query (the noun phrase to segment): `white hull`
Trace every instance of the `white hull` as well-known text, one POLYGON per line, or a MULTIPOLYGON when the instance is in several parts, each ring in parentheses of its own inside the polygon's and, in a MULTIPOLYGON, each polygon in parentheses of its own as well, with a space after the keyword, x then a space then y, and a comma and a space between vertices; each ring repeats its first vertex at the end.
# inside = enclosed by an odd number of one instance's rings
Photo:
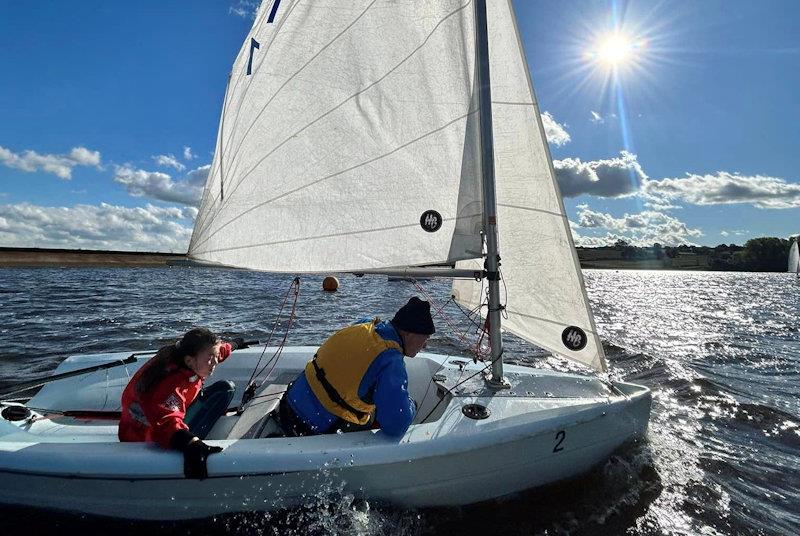
MULTIPOLYGON (((607 458, 619 445, 645 434, 650 410, 650 391, 630 384, 615 384, 621 391, 612 392, 596 379, 510 365, 505 368, 513 389, 494 393, 485 389, 480 376, 454 388, 456 384, 482 367, 457 358, 428 354, 407 361, 411 393, 420 405, 418 420, 433 412, 428 422, 413 425, 399 442, 376 431, 294 438, 221 439, 208 441, 226 448, 208 460, 210 478, 200 481, 183 479, 181 455, 149 445, 116 442, 116 422, 49 418, 23 425, 0 420, 0 503, 31 506, 134 519, 188 519, 241 511, 269 511, 326 499, 329 493, 344 491, 374 501, 412 507, 460 505, 486 500, 576 476, 607 458), (473 402, 485 405, 491 414, 484 420, 466 418, 461 408, 473 402)), ((114 411, 127 378, 124 369, 112 369, 48 384, 28 405, 39 408, 114 411)), ((213 379, 239 379, 243 386, 260 352, 244 350, 219 368, 213 379)), ((287 348, 279 366, 271 376, 275 384, 298 372, 315 348, 287 348)), ((74 357, 60 366, 59 372, 116 358, 117 355, 74 357)), ((225 416, 210 435, 224 438, 237 418, 225 416)))

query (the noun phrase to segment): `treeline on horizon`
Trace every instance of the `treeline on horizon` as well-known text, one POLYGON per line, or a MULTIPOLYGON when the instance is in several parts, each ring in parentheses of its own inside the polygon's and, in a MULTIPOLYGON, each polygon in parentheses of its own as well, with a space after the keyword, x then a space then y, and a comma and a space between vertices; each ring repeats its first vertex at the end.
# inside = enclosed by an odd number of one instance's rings
POLYGON ((761 237, 748 240, 743 246, 732 244, 720 244, 714 247, 685 245, 675 246, 666 246, 656 243, 649 247, 634 246, 623 240, 618 240, 611 248, 620 250, 623 260, 673 259, 683 254, 693 254, 699 256, 708 256, 708 268, 712 270, 733 271, 761 271, 782 272, 787 270, 789 250, 792 242, 797 238, 791 240, 775 237, 761 237))

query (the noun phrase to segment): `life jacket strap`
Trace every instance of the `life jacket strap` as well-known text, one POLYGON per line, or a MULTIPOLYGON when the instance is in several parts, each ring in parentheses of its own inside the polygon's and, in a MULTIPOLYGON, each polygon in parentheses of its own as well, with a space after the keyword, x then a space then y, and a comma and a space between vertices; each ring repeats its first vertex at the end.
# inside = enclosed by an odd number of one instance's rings
POLYGON ((323 369, 319 367, 316 361, 317 355, 315 354, 311 362, 314 368, 316 377, 322 386, 328 396, 332 401, 346 410, 356 415, 359 419, 363 419, 369 416, 369 414, 354 408, 345 401, 327 379, 323 369))

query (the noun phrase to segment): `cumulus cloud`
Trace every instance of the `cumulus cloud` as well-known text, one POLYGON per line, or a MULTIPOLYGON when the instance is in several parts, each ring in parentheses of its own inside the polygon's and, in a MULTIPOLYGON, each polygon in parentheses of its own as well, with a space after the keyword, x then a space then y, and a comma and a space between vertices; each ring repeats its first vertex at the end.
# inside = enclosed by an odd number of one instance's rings
POLYGON ((582 237, 581 245, 586 245, 586 239, 591 238, 592 243, 596 245, 606 245, 620 239, 626 240, 630 243, 643 246, 650 245, 656 242, 666 245, 674 246, 682 244, 692 245, 691 239, 704 235, 701 230, 688 227, 685 223, 669 215, 654 211, 645 211, 635 214, 625 214, 621 217, 615 217, 610 214, 593 211, 586 205, 579 205, 578 226, 583 229, 593 229, 604 230, 609 233, 604 237, 582 237))
POLYGON ((669 178, 653 181, 646 181, 643 186, 643 192, 653 200, 668 200, 677 199, 697 205, 707 205, 748 203, 762 209, 780 209, 800 207, 800 184, 788 182, 779 178, 759 175, 749 176, 726 172, 717 172, 717 175, 703 175, 691 174, 681 178, 669 178))
POLYGON ((562 146, 571 141, 571 138, 564 125, 558 123, 549 112, 545 111, 541 116, 546 137, 548 142, 557 146, 562 146))
POLYGON ((83 147, 74 147, 70 153, 69 158, 78 165, 87 166, 93 166, 97 167, 100 165, 101 157, 99 151, 92 151, 83 147))
POLYGON ((169 207, 157 207, 149 204, 143 207, 127 207, 104 204, 95 205, 77 205, 73 207, 49 207, 24 203, 12 205, 0 205, 0 245, 14 247, 43 247, 77 249, 103 249, 110 250, 183 252, 187 251, 191 233, 191 222, 196 213, 187 208, 169 207))
POLYGON ((644 204, 644 206, 650 209, 658 211, 664 211, 678 209, 684 208, 681 206, 675 205, 663 199, 657 198, 653 196, 642 194, 643 197, 648 200, 644 204))
POLYGON ((229 9, 229 13, 238 16, 245 18, 254 19, 256 15, 261 2, 260 0, 237 0, 229 9))
POLYGON ((193 160, 195 157, 190 146, 184 146, 183 151, 183 158, 188 161, 193 160))
POLYGON ((45 154, 40 154, 30 150, 20 153, 16 153, 0 145, 0 163, 8 167, 22 170, 28 172, 35 172, 41 170, 55 175, 64 180, 71 180, 73 169, 78 166, 100 167, 101 156, 99 151, 93 151, 83 147, 74 147, 67 155, 45 154))
POLYGON ((184 170, 186 166, 177 160, 174 155, 170 154, 168 155, 161 155, 153 156, 152 158, 158 166, 165 167, 171 167, 175 169, 180 172, 184 170))
POLYGON ((584 194, 606 197, 622 197, 636 194, 642 182, 646 181, 647 177, 637 159, 636 155, 623 150, 617 158, 584 162, 576 158, 570 158, 552 161, 563 197, 574 197, 584 194))
MULTIPOLYGON (((614 245, 618 240, 623 240, 631 244, 631 238, 629 237, 607 232, 604 236, 584 236, 573 232, 573 240, 576 246, 593 248, 614 245)), ((653 244, 645 244, 649 246, 653 244)))
POLYGON ((134 169, 129 166, 121 166, 116 169, 114 181, 124 186, 130 195, 137 197, 147 197, 153 199, 193 206, 199 205, 204 185, 211 165, 205 165, 191 171, 179 180, 175 180, 169 175, 165 173, 134 169))

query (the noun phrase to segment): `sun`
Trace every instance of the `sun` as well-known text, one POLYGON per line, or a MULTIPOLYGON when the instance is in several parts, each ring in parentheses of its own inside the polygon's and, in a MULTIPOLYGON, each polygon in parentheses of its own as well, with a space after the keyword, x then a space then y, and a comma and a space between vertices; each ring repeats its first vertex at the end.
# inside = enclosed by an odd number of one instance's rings
POLYGON ((634 46, 631 40, 627 36, 620 34, 615 34, 609 36, 602 40, 597 50, 596 54, 598 61, 613 66, 617 66, 623 64, 632 59, 634 52, 634 46))
POLYGON ((645 41, 641 39, 634 39, 623 33, 615 32, 598 38, 592 48, 585 54, 586 58, 597 65, 615 69, 638 63, 642 58, 640 57, 645 45, 645 41))

